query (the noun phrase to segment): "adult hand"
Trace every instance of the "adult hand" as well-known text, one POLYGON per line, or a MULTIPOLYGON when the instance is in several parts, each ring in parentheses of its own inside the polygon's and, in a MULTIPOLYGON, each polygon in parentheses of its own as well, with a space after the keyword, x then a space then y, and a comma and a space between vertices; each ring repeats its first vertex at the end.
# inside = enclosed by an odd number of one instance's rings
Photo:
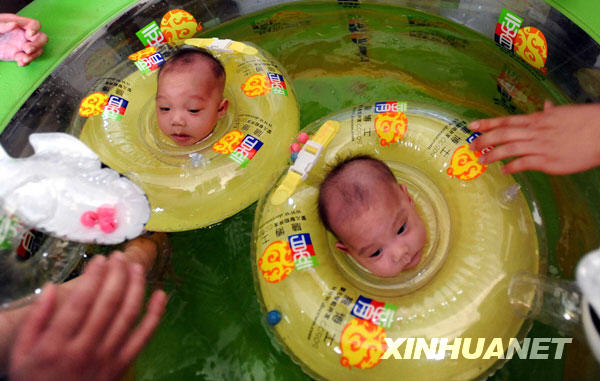
POLYGON ((470 150, 479 151, 490 146, 496 147, 479 158, 480 163, 487 164, 511 157, 516 157, 502 168, 504 173, 510 174, 526 170, 537 170, 552 174, 569 174, 586 170, 600 165, 600 105, 576 105, 554 106, 547 100, 543 111, 527 115, 519 115, 476 121, 470 124, 471 130, 482 132, 482 135, 473 141, 470 146, 470 150))
POLYGON ((0 60, 5 61, 16 61, 19 66, 26 66, 34 59, 41 55, 43 51, 43 46, 48 42, 48 36, 44 33, 40 32, 40 22, 36 20, 11 14, 0 14, 0 60))
POLYGON ((155 291, 147 305, 147 311, 140 323, 134 327, 143 303, 145 288, 145 280, 142 267, 138 264, 128 264, 123 261, 123 253, 117 252, 108 259, 96 255, 88 265, 77 286, 62 303, 57 303, 57 285, 48 285, 34 304, 18 333, 11 356, 9 376, 11 380, 113 380, 121 376, 139 353, 157 326, 165 308, 166 296, 163 291, 155 291))

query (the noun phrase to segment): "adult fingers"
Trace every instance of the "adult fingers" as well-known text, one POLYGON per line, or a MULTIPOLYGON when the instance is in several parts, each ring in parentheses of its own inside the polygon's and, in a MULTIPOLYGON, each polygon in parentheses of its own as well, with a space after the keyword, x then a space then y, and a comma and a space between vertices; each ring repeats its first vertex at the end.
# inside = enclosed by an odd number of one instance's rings
POLYGON ((514 128, 505 128, 501 129, 495 129, 485 133, 478 137, 470 144, 469 148, 474 151, 480 151, 485 148, 493 145, 493 146, 511 142, 521 141, 531 139, 532 135, 532 131, 530 129, 514 128))
POLYGON ((13 55, 13 59, 17 62, 18 66, 24 66, 28 65, 31 61, 31 59, 27 53, 21 51, 17 52, 13 55))
POLYGON ((40 56, 43 52, 43 48, 38 48, 35 52, 29 55, 30 60, 29 62, 33 61, 35 59, 40 56))
POLYGON ((37 20, 30 20, 25 27, 26 33, 26 38, 30 40, 32 39, 37 35, 41 28, 41 23, 37 20))
POLYGON ((55 308, 57 296, 56 284, 49 284, 43 288, 42 293, 32 306, 30 311, 27 317, 24 321, 17 336, 13 346, 14 350, 12 356, 15 359, 19 359, 29 352, 36 342, 38 342, 41 335, 45 328, 47 323, 55 308))
POLYGON ((145 291, 145 280, 144 271, 141 265, 137 264, 131 264, 128 269, 130 279, 125 297, 118 313, 105 336, 104 341, 99 350, 101 354, 115 353, 118 347, 124 343, 127 334, 135 323, 138 316, 142 308, 145 291))
POLYGON ((12 13, 0 13, 0 22, 4 23, 9 22, 14 22, 14 17, 20 17, 12 13))
POLYGON ((6 13, 0 15, 0 22, 4 22, 8 23, 11 22, 16 24, 20 27, 26 30, 26 34, 28 38, 33 36, 40 30, 41 26, 39 21, 31 18, 19 16, 14 14, 6 13))
POLYGON ((72 337, 78 331, 85 321, 93 304, 105 274, 106 270, 106 258, 100 255, 96 255, 87 266, 83 275, 76 279, 77 285, 70 296, 54 316, 50 324, 48 331, 56 342, 63 341, 65 337, 72 337))
POLYGON ((559 159, 555 157, 550 158, 543 155, 532 155, 516 159, 507 164, 502 171, 508 174, 526 170, 535 170, 544 172, 548 174, 559 175, 567 175, 583 171, 591 168, 588 161, 582 162, 572 162, 559 159))
POLYGON ((19 17, 16 21, 23 29, 25 29, 26 33, 25 35, 28 40, 30 40, 40 31, 41 27, 41 23, 37 20, 29 18, 23 17, 19 17))
POLYGON ((120 365, 124 368, 128 364, 135 359, 153 333, 160 321, 164 312, 167 300, 166 294, 161 290, 157 290, 152 295, 147 305, 147 311, 139 325, 130 337, 120 353, 119 360, 120 365))
POLYGON ((502 145, 495 147, 495 148, 479 158, 479 162, 483 164, 489 164, 500 160, 505 159, 512 157, 516 157, 528 155, 534 155, 544 153, 539 151, 535 145, 529 142, 525 141, 516 142, 502 145))
POLYGON ((98 293, 95 301, 90 311, 89 316, 78 335, 75 345, 79 348, 90 348, 96 345, 99 338, 104 337, 106 329, 119 310, 129 281, 127 271, 127 265, 123 260, 122 253, 118 252, 111 255, 107 263, 107 271, 98 293))
POLYGON ((502 168, 502 172, 506 174, 512 174, 523 171, 528 170, 547 171, 547 158, 539 155, 531 155, 518 158, 508 163, 502 168))
POLYGON ((48 41, 48 36, 44 33, 38 33, 33 39, 24 44, 24 45, 22 49, 25 53, 30 54, 34 53, 37 50, 44 46, 48 41))
POLYGON ((6 33, 11 31, 17 28, 18 26, 18 24, 14 22, 0 22, 0 33, 6 33))
POLYGON ((551 101, 547 99, 544 102, 544 111, 546 111, 554 107, 555 107, 552 101, 551 101))
POLYGON ((20 66, 26 66, 43 53, 43 50, 44 49, 40 48, 37 50, 32 54, 26 54, 22 52, 17 53, 15 56, 15 60, 18 64, 20 66))
POLYGON ((475 121, 469 124, 469 128, 474 131, 479 131, 481 132, 488 131, 495 128, 502 127, 523 127, 535 121, 538 115, 535 114, 531 114, 527 115, 518 115, 494 118, 490 119, 484 119, 475 121))

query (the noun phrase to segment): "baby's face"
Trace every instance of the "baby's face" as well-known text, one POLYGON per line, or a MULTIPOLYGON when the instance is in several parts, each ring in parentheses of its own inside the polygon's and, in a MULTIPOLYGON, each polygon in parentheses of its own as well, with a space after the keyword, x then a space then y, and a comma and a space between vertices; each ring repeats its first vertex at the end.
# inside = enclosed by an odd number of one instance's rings
POLYGON ((336 243, 336 247, 354 257, 359 263, 377 276, 386 277, 392 277, 397 275, 402 271, 415 267, 421 259, 422 250, 426 242, 426 233, 425 226, 417 212, 413 201, 408 194, 405 185, 394 184, 392 192, 382 191, 381 197, 377 197, 359 217, 346 220, 335 230, 340 241, 336 243))
POLYGON ((204 70, 193 70, 178 71, 172 70, 161 74, 158 83, 158 90, 156 100, 156 113, 159 127, 164 134, 168 136, 177 144, 182 146, 193 145, 208 136, 213 130, 217 122, 226 112, 228 105, 227 99, 222 99, 222 90, 208 67, 204 70))

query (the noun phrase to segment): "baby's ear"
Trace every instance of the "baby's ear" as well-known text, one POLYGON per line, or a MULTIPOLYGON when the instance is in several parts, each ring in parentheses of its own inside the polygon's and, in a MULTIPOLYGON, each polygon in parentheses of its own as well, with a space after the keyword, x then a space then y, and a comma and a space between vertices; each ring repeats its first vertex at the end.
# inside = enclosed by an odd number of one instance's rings
POLYGON ((339 250, 348 254, 349 254, 349 250, 346 245, 339 241, 338 240, 335 244, 335 248, 339 250))
POLYGON ((229 102, 227 98, 223 98, 218 108, 218 115, 219 119, 223 117, 227 111, 229 103, 229 102))
POLYGON ((413 203, 413 199, 412 198, 408 192, 407 188, 405 184, 399 184, 400 186, 400 188, 403 194, 405 194, 408 198, 411 204, 413 203))

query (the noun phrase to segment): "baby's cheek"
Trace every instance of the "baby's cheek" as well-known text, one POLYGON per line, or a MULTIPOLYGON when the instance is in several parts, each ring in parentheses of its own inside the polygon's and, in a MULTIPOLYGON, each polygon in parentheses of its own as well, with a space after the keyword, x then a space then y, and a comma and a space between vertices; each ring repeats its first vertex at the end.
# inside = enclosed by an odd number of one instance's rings
POLYGON ((387 272, 389 271, 390 267, 388 266, 383 266, 378 265, 374 266, 364 266, 366 267, 374 274, 378 276, 385 277, 387 276, 387 272))
POLYGON ((164 117, 161 117, 159 113, 157 111, 157 122, 158 126, 161 131, 165 132, 165 127, 167 124, 164 117))
POLYGON ((426 243, 427 237, 427 233, 424 222, 423 221, 419 219, 419 222, 417 227, 417 231, 418 243, 421 249, 426 243))
POLYGON ((426 231, 424 228, 421 233, 420 240, 419 239, 419 244, 420 248, 418 249, 422 249, 425 245, 427 240, 427 236, 426 231))

